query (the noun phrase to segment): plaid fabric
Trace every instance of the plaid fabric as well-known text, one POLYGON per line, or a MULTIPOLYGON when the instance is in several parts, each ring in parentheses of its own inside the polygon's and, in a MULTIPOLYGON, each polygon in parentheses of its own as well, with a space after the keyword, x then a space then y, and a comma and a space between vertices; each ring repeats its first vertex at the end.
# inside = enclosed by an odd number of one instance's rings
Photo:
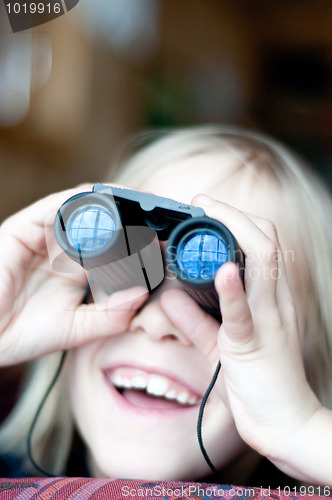
POLYGON ((135 480, 119 480, 63 477, 43 478, 0 479, 0 500, 47 500, 51 499, 82 500, 91 499, 95 500, 122 499, 138 500, 143 498, 168 500, 183 499, 198 499, 203 500, 216 499, 237 500, 254 499, 263 500, 267 499, 282 500, 306 499, 316 500, 325 498, 331 495, 329 491, 322 490, 322 495, 304 494, 303 490, 295 491, 294 489, 281 491, 269 489, 199 483, 173 482, 151 482, 135 480))

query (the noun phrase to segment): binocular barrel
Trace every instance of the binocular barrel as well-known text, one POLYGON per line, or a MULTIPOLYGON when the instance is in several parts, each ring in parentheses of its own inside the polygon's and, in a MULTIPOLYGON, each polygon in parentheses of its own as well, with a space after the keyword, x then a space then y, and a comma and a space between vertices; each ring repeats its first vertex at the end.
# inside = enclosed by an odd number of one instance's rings
POLYGON ((116 202, 112 196, 98 192, 89 192, 76 195, 65 202, 59 210, 54 225, 56 240, 68 256, 88 271, 88 276, 94 280, 108 293, 139 285, 145 286, 151 291, 159 285, 164 278, 164 267, 182 283, 184 287, 202 307, 221 320, 218 298, 214 285, 214 278, 221 265, 228 261, 237 262, 243 275, 244 262, 243 255, 236 240, 230 231, 218 221, 205 217, 186 216, 184 220, 174 222, 174 211, 168 216, 157 208, 152 211, 146 211, 131 205, 131 201, 125 200, 121 205, 121 199, 116 202), (165 261, 163 261, 158 239, 167 239, 165 261))
POLYGON ((216 274, 221 265, 229 261, 236 262, 239 266, 242 277, 244 264, 243 254, 235 238, 225 225, 215 220, 205 217, 199 217, 186 220, 179 224, 170 235, 166 250, 166 259, 171 270, 178 280, 182 282, 185 288, 202 307, 215 316, 220 317, 219 300, 214 284, 216 274))
POLYGON ((87 192, 78 194, 66 201, 58 211, 54 226, 56 239, 61 247, 70 258, 81 265, 88 272, 88 276, 98 283, 107 293, 112 293, 118 290, 139 286, 151 288, 156 286, 156 275, 163 274, 162 261, 159 266, 154 266, 150 276, 151 285, 147 280, 143 270, 145 266, 142 260, 142 254, 153 262, 156 258, 156 250, 160 253, 155 231, 147 226, 135 226, 127 227, 122 225, 117 205, 112 198, 103 194, 87 192))

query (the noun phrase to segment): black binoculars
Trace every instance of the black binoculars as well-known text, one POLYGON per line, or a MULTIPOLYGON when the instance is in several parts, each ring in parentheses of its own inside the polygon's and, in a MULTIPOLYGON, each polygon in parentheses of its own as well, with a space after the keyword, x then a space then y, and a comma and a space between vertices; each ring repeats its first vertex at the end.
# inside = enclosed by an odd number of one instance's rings
POLYGON ((70 258, 81 265, 88 273, 88 278, 94 280, 108 293, 142 284, 151 292, 165 279, 165 272, 170 279, 178 279, 201 307, 221 320, 218 297, 214 285, 214 278, 221 265, 228 261, 237 262, 243 278, 244 257, 236 240, 232 234, 223 224, 206 216, 203 209, 154 195, 128 189, 96 184, 91 192, 80 193, 67 200, 58 211, 54 226, 56 239, 61 247, 70 258), (167 241, 166 246, 159 244, 167 241))

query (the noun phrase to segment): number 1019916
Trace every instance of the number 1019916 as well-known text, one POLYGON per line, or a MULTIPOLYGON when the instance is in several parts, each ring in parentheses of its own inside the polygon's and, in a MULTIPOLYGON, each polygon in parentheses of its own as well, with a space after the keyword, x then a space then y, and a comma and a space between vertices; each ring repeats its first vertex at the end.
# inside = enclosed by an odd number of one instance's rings
POLYGON ((44 3, 40 2, 36 3, 25 3, 21 4, 17 2, 11 3, 6 4, 8 14, 61 14, 61 2, 55 3, 44 3))

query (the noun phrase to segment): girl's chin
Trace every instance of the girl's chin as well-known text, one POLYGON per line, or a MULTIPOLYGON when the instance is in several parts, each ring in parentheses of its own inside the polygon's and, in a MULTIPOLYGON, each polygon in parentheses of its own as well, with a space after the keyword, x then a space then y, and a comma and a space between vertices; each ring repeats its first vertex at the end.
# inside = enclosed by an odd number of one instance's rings
MULTIPOLYGON (((119 459, 114 467, 108 463, 103 466, 99 466, 92 457, 88 457, 88 466, 91 477, 108 478, 114 479, 119 478, 127 478, 132 480, 155 481, 183 481, 194 480, 198 476, 191 470, 187 470, 187 460, 178 465, 175 457, 175 461, 170 460, 164 463, 163 460, 162 453, 160 453, 158 461, 154 460, 153 463, 148 460, 144 460, 141 456, 136 456, 137 462, 128 464, 127 456, 122 465, 119 459), (174 461, 177 465, 174 466, 174 461)), ((197 470, 201 470, 200 466, 197 470)), ((208 470, 206 475, 209 475, 208 470)))

